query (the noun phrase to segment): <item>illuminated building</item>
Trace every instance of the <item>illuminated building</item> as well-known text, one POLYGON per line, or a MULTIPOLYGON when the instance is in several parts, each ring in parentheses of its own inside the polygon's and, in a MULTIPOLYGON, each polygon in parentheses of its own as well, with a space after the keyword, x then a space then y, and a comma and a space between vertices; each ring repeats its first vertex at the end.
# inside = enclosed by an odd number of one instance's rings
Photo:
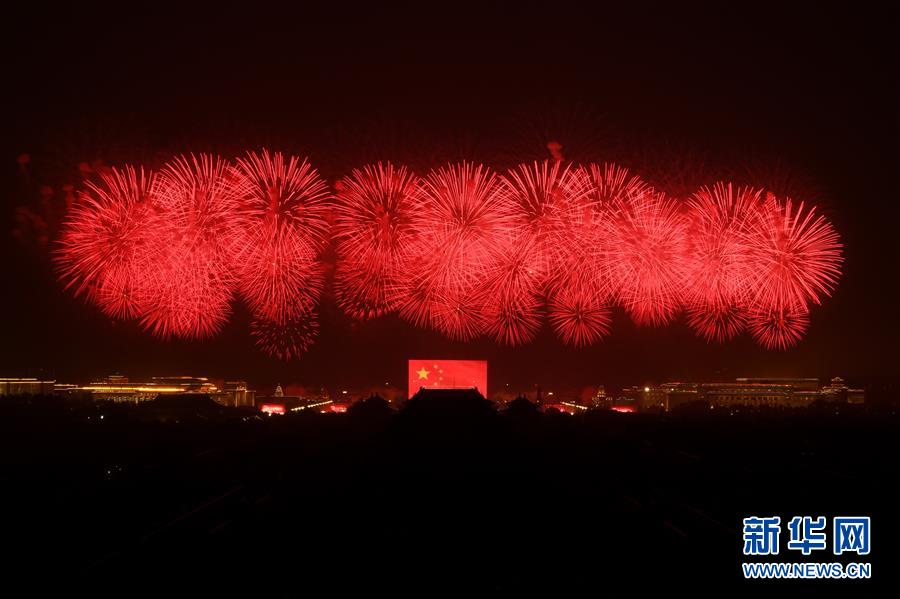
POLYGON ((96 382, 83 386, 77 386, 67 392, 74 394, 87 394, 93 399, 99 401, 107 401, 133 403, 152 400, 162 394, 182 393, 184 391, 179 387, 171 387, 156 385, 151 383, 141 384, 122 384, 114 385, 103 382, 96 382))
POLYGON ((664 409, 669 410, 675 406, 689 404, 697 401, 701 399, 701 394, 698 383, 679 383, 668 383, 662 386, 663 391, 665 394, 665 402, 664 409))
POLYGON ((176 376, 172 377, 151 377, 152 383, 163 386, 180 387, 183 392, 206 393, 213 394, 219 391, 218 387, 214 384, 206 377, 176 376))
POLYGON ((286 395, 279 383, 272 395, 256 397, 256 406, 268 413, 272 413, 273 406, 281 406, 286 413, 288 411, 295 412, 307 410, 330 411, 330 405, 334 402, 323 388, 318 395, 306 397, 295 395, 286 395))
POLYGON ((636 386, 624 389, 620 396, 609 395, 605 392, 605 388, 601 385, 587 402, 583 401, 578 403, 583 406, 596 409, 607 409, 618 412, 633 413, 638 411, 639 407, 642 403, 652 406, 654 401, 657 399, 652 392, 652 388, 647 386, 636 386))
POLYGON ((255 403, 255 391, 248 389, 248 384, 244 381, 225 381, 222 391, 218 394, 219 398, 219 402, 230 407, 254 407, 255 403))
POLYGON ((864 390, 848 388, 839 377, 833 378, 828 386, 821 386, 817 378, 749 378, 743 377, 731 382, 707 383, 692 383, 674 382, 656 386, 634 387, 625 390, 626 396, 635 400, 642 410, 655 409, 669 410, 695 402, 703 402, 711 407, 725 408, 732 407, 807 407, 818 401, 860 404, 864 402, 864 390))
POLYGON ((0 396, 9 395, 48 395, 53 393, 55 388, 55 381, 40 380, 35 378, 0 378, 0 396))
POLYGON ((727 407, 736 406, 749 407, 774 406, 785 407, 807 407, 814 401, 822 398, 818 379, 810 378, 738 378, 735 383, 718 383, 701 385, 699 391, 705 401, 715 407, 727 407))
POLYGON ((830 384, 822 388, 822 392, 829 401, 845 402, 851 404, 862 404, 865 400, 865 391, 862 389, 855 389, 847 387, 843 379, 839 377, 835 377, 831 379, 830 384))
POLYGON ((218 388, 205 377, 190 377, 186 376, 168 377, 152 377, 150 382, 130 382, 128 378, 120 375, 111 375, 103 380, 94 382, 83 386, 71 386, 63 391, 68 394, 89 395, 93 400, 132 403, 153 400, 159 395, 172 394, 205 394, 214 397, 218 394, 218 388))
POLYGON ((663 388, 654 386, 644 385, 623 389, 623 394, 626 399, 632 402, 640 410, 666 409, 667 395, 667 391, 663 388))

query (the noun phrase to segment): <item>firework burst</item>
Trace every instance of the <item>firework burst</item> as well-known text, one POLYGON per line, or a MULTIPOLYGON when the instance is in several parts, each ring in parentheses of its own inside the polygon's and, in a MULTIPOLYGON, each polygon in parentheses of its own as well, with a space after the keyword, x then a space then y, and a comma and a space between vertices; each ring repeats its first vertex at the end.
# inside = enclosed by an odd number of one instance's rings
POLYGON ((669 323, 681 305, 683 288, 686 280, 684 259, 687 236, 687 222, 676 203, 659 192, 649 189, 639 195, 615 202, 610 208, 609 218, 605 220, 603 233, 607 240, 608 258, 607 263, 612 287, 616 292, 618 299, 638 324, 657 326, 669 323))
POLYGON ((493 263, 482 292, 475 301, 482 306, 485 331, 499 343, 510 345, 519 345, 531 341, 539 329, 541 322, 541 301, 540 297, 543 278, 540 262, 534 249, 532 240, 525 238, 511 243, 493 263))
POLYGON ((809 304, 820 304, 822 298, 830 295, 839 278, 842 259, 842 245, 832 225, 812 208, 807 210, 802 202, 795 205, 789 198, 783 202, 769 193, 761 206, 761 215, 755 227, 744 235, 753 269, 748 278, 750 289, 748 327, 753 337, 767 349, 786 349, 799 342, 809 325, 809 304))
POLYGON ((308 161, 263 150, 261 154, 251 152, 239 159, 233 171, 234 183, 238 200, 237 217, 239 225, 235 232, 233 252, 239 290, 253 311, 261 318, 275 323, 285 322, 312 308, 318 300, 319 288, 314 282, 315 264, 328 241, 329 228, 328 215, 331 208, 329 188, 308 161))
POLYGON ((688 216, 690 223, 690 232, 686 250, 686 276, 692 284, 685 289, 685 301, 689 322, 696 332, 708 340, 721 342, 732 338, 744 329, 746 318, 746 307, 751 291, 750 285, 754 269, 747 243, 747 233, 756 229, 760 218, 760 191, 747 188, 735 188, 732 184, 719 183, 711 188, 704 187, 695 193, 688 203, 688 216))
POLYGON ((754 266, 754 275, 750 284, 756 292, 755 303, 772 306, 776 305, 789 306, 812 303, 819 304, 822 298, 830 295, 840 275, 840 266, 842 262, 842 246, 838 236, 830 223, 822 215, 817 215, 814 208, 806 209, 803 203, 795 204, 789 199, 783 202, 769 193, 764 203, 761 216, 756 227, 745 236, 750 249, 750 258, 754 266))
POLYGON ((590 204, 595 210, 597 214, 603 214, 604 210, 617 203, 627 202, 632 198, 638 198, 650 190, 648 184, 625 168, 613 163, 604 163, 602 164, 591 164, 587 169, 581 168, 581 176, 587 178, 589 182, 588 197, 590 204))
POLYGON ((793 305, 758 306, 751 309, 749 313, 747 326, 754 339, 761 345, 767 349, 785 350, 797 344, 809 327, 809 312, 807 306, 800 304, 793 305))
POLYGON ((602 293, 586 284, 572 284, 564 287, 554 294, 548 305, 549 319, 554 330, 564 343, 580 347, 593 344, 608 334, 611 322, 609 310, 602 300, 602 293))
POLYGON ((422 181, 420 207, 413 221, 420 234, 407 256, 397 289, 400 297, 399 311, 402 316, 420 325, 429 325, 454 339, 471 339, 482 330, 482 308, 476 300, 496 262, 512 240, 512 214, 498 177, 486 167, 469 163, 458 163, 434 170, 422 181))
POLYGON ((504 181, 512 205, 518 237, 532 239, 536 262, 547 284, 559 278, 565 271, 565 264, 576 254, 581 253, 580 243, 585 225, 590 223, 590 201, 591 183, 584 171, 558 161, 546 161, 523 164, 509 171, 504 181))
POLYGON ((588 343, 603 337, 608 331, 608 307, 616 297, 611 266, 615 248, 611 246, 618 238, 610 233, 611 229, 619 224, 616 211, 642 199, 645 194, 653 192, 645 182, 622 167, 610 163, 590 165, 578 171, 578 189, 587 188, 586 196, 578 194, 576 208, 579 216, 572 221, 573 247, 569 253, 560 274, 548 287, 548 299, 551 306, 551 322, 560 336, 573 342, 588 343), (584 327, 583 334, 573 335, 567 323, 584 327))
POLYGON ((141 301, 144 308, 141 320, 146 329, 163 338, 174 336, 193 339, 205 338, 219 331, 229 316, 233 281, 231 245, 235 228, 235 199, 228 175, 228 163, 219 157, 203 154, 197 156, 178 156, 163 167, 159 175, 155 199, 160 209, 152 231, 156 236, 154 261, 148 262, 142 278, 141 301))
POLYGON ((215 155, 178 156, 155 175, 131 167, 103 170, 79 197, 66 218, 55 259, 65 286, 91 301, 112 318, 136 318, 156 336, 200 339, 218 332, 228 318, 233 294, 243 296, 253 313, 252 335, 261 350, 280 359, 296 359, 308 349, 317 335, 316 307, 326 286, 323 254, 332 240, 337 254, 333 291, 343 312, 360 320, 395 311, 416 325, 432 328, 453 339, 466 340, 485 334, 501 344, 516 345, 534 340, 546 312, 550 326, 566 345, 585 346, 604 338, 610 330, 610 305, 622 305, 638 325, 663 325, 683 309, 693 330, 709 341, 725 342, 745 330, 766 349, 786 349, 798 343, 810 324, 810 307, 830 296, 840 277, 843 245, 831 224, 812 207, 725 182, 699 189, 684 204, 675 201, 623 168, 610 164, 579 167, 557 160, 522 164, 501 177, 483 165, 461 162, 433 170, 422 180, 403 167, 381 162, 354 171, 336 184, 336 203, 323 179, 306 160, 266 151, 246 154, 232 165, 215 155))
POLYGON ((257 317, 251 322, 251 334, 257 347, 269 356, 285 361, 298 359, 304 355, 313 344, 318 334, 318 321, 316 315, 312 310, 308 312, 299 312, 287 319, 280 322, 274 322, 265 318, 257 317))
POLYGON ((154 210, 151 194, 155 184, 155 176, 129 166, 122 169, 112 169, 101 175, 98 183, 89 183, 65 221, 56 258, 62 279, 68 288, 96 303, 104 313, 113 318, 134 318, 141 312, 138 290, 142 285, 145 270, 155 257, 154 210))
POLYGON ((413 222, 419 212, 418 178, 405 167, 379 163, 356 170, 339 182, 337 196, 335 231, 339 261, 335 275, 335 292, 338 303, 349 316, 362 319, 375 317, 394 309, 398 300, 391 292, 397 288, 397 277, 418 234, 413 222))

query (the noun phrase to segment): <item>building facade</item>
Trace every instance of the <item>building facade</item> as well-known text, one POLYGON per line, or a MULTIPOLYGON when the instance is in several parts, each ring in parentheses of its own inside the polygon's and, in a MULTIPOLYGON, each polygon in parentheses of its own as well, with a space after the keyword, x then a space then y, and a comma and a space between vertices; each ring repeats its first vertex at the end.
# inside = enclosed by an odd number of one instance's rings
POLYGON ((642 410, 670 410, 693 403, 703 403, 715 408, 808 407, 816 402, 859 404, 864 403, 865 393, 863 389, 852 389, 846 386, 842 378, 834 377, 828 385, 821 385, 819 380, 814 378, 738 378, 733 382, 703 383, 690 383, 674 382, 656 386, 634 387, 624 390, 626 397, 633 399, 642 410))
POLYGON ((42 380, 35 378, 0 378, 0 396, 27 395, 49 395, 54 393, 55 381, 42 380))

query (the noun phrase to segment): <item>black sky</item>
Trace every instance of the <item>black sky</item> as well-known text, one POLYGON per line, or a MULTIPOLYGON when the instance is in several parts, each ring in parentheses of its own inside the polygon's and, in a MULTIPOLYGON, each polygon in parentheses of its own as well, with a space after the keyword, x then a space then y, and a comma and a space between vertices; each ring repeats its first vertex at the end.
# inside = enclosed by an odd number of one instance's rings
POLYGON ((882 376, 897 374, 897 111, 895 19, 877 5, 845 7, 792 3, 790 7, 760 3, 621 7, 551 3, 394 3, 388 8, 331 2, 314 7, 222 3, 205 7, 156 3, 5 8, 3 41, 5 130, 2 143, 3 318, 0 376, 40 373, 76 381, 117 371, 137 376, 172 372, 247 378, 262 386, 276 381, 352 386, 404 381, 407 357, 488 358, 490 385, 622 385, 677 378, 713 378, 749 375, 882 376), (746 337, 725 345, 706 345, 681 322, 663 329, 638 329, 617 313, 611 337, 586 351, 565 348, 546 329, 533 345, 507 350, 486 342, 458 344, 391 319, 354 324, 325 299, 320 340, 302 362, 283 365, 253 350, 247 315, 241 306, 222 335, 206 343, 159 343, 128 323, 112 324, 55 283, 45 248, 13 238, 18 207, 38 207, 38 186, 77 182, 77 164, 86 161, 158 165, 174 152, 215 151, 228 155, 259 146, 308 154, 330 180, 372 159, 396 159, 423 170, 447 160, 469 158, 504 168, 521 159, 543 158, 548 140, 560 140, 569 159, 620 161, 677 194, 724 177, 761 184, 815 202, 834 223, 845 243, 845 274, 833 298, 813 311, 811 330, 798 347, 786 352, 765 352, 746 337), (15 160, 22 152, 32 157, 26 182, 15 160))

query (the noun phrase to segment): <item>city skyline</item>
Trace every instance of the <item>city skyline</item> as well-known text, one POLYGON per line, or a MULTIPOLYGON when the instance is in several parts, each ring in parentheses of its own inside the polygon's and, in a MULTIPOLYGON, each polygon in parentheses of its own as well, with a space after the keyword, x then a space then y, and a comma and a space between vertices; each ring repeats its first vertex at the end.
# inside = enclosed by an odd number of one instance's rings
MULTIPOLYGON (((800 388, 821 390, 836 387, 849 388, 843 377, 740 377, 697 380, 641 381, 618 387, 599 382, 593 385, 579 386, 545 386, 540 383, 518 384, 501 381, 482 389, 476 380, 448 378, 446 383, 443 377, 429 383, 423 364, 437 362, 435 374, 440 374, 440 368, 456 368, 451 363, 474 364, 475 372, 488 365, 479 366, 478 361, 430 360, 410 360, 408 388, 389 381, 358 386, 339 385, 331 387, 321 384, 292 381, 268 383, 252 382, 236 377, 220 378, 179 374, 136 378, 118 373, 86 379, 60 380, 32 377, 0 377, 0 395, 52 395, 93 394, 96 399, 115 399, 114 395, 119 392, 135 394, 135 401, 150 400, 161 394, 196 393, 213 395, 237 391, 247 392, 263 397, 272 397, 280 393, 310 397, 334 394, 336 400, 357 401, 377 394, 388 401, 402 401, 410 398, 422 389, 476 389, 484 398, 503 404, 519 397, 533 398, 582 399, 599 395, 613 399, 627 397, 632 393, 666 391, 676 392, 706 387, 752 385, 796 386, 800 388)), ((865 389, 851 389, 854 382, 850 381, 851 391, 864 394, 865 389)), ((474 366, 462 366, 464 372, 474 366)))

